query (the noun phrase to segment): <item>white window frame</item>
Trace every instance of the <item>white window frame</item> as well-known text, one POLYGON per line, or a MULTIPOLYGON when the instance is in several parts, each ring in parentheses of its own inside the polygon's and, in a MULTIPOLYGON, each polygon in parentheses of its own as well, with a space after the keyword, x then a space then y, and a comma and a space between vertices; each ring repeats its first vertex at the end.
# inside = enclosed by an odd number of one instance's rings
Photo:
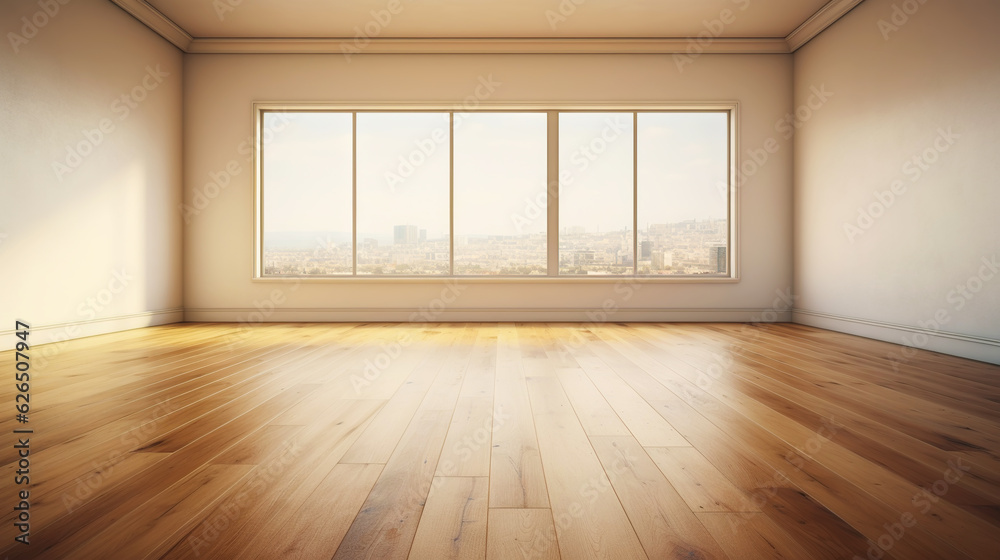
MULTIPOLYGON (((569 104, 510 103, 502 104, 481 104, 473 109, 454 103, 392 103, 378 104, 358 102, 325 103, 279 102, 254 102, 252 108, 255 145, 253 152, 254 184, 253 227, 254 236, 252 280, 262 282, 361 283, 438 283, 456 281, 474 283, 608 283, 631 282, 654 283, 735 283, 740 281, 739 197, 737 170, 739 166, 739 102, 725 102, 669 104, 665 103, 569 104), (548 171, 547 240, 548 276, 496 276, 446 275, 383 276, 357 275, 357 248, 356 121, 358 112, 436 112, 467 113, 476 112, 543 112, 548 116, 547 167, 548 171), (558 128, 559 114, 570 112, 630 112, 634 114, 645 112, 726 112, 728 116, 728 157, 729 161, 727 218, 728 228, 727 245, 728 275, 640 275, 636 274, 579 276, 559 275, 559 221, 558 188, 559 167, 558 128), (266 144, 263 122, 265 112, 318 112, 322 111, 353 113, 354 140, 353 199, 353 223, 352 230, 354 271, 352 275, 324 276, 268 276, 263 274, 262 182, 263 166, 261 151, 266 144)), ((638 127, 633 128, 633 254, 638 256, 638 204, 637 141, 638 127)), ((452 160, 449 182, 449 229, 454 232, 454 164, 452 160)), ((454 272, 454 235, 450 235, 450 270, 454 272)), ((449 133, 449 152, 453 159, 454 139, 452 129, 449 133)), ((633 257, 634 266, 636 271, 638 259, 633 257)))

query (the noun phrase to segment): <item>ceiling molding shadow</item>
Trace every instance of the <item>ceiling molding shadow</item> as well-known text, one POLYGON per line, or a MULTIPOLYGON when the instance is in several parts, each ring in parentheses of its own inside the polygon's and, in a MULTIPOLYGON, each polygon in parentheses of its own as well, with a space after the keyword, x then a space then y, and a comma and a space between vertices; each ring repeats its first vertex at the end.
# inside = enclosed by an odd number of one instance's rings
POLYGON ((675 54, 691 52, 721 54, 788 54, 797 50, 864 0, 831 0, 785 37, 745 38, 722 37, 706 40, 685 37, 669 38, 440 38, 371 38, 362 50, 355 47, 353 38, 235 38, 195 37, 144 0, 110 0, 115 4, 185 53, 210 54, 330 54, 335 53, 366 54, 675 54))
POLYGON ((667 54, 692 52, 692 45, 699 47, 697 53, 751 53, 763 54, 789 53, 787 44, 783 38, 718 38, 704 45, 687 38, 373 38, 361 48, 356 47, 354 38, 196 38, 185 52, 196 53, 256 54, 269 53, 405 54, 667 54))
POLYGON ((168 41, 184 52, 188 52, 195 39, 182 28, 155 8, 143 0, 112 0, 112 2, 168 41))
POLYGON ((818 35, 862 2, 864 0, 832 0, 788 35, 785 39, 788 46, 789 52, 794 52, 818 35))

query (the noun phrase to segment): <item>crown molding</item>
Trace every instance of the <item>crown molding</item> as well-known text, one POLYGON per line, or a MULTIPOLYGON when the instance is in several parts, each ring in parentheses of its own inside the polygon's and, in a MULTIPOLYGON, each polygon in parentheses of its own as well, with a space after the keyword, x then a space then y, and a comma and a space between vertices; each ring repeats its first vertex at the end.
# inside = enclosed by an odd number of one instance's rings
POLYGON ((864 0, 831 0, 785 38, 716 38, 709 40, 689 38, 371 38, 364 46, 356 44, 354 38, 216 38, 193 36, 144 0, 110 0, 115 4, 186 53, 219 54, 247 54, 296 53, 319 54, 343 53, 390 54, 671 54, 692 52, 722 54, 787 54, 795 51, 835 22, 864 0))
POLYGON ((694 44, 700 53, 789 53, 787 43, 782 38, 718 38, 700 46, 694 39, 678 38, 373 38, 363 45, 357 44, 354 38, 195 38, 187 49, 188 53, 221 54, 259 54, 266 53, 355 54, 359 53, 372 54, 666 54, 691 52, 694 44))
POLYGON ((831 0, 785 38, 789 52, 794 52, 818 35, 863 1, 864 0, 831 0))
POLYGON ((174 22, 144 0, 111 0, 117 5, 145 25, 181 50, 187 52, 194 40, 192 36, 174 22))

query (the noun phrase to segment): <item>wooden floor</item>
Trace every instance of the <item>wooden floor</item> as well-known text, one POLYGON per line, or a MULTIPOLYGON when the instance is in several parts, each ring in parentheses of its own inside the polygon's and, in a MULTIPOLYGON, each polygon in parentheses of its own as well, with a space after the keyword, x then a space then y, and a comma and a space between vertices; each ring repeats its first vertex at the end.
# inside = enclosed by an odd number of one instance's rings
MULTIPOLYGON (((1000 559, 1000 368, 923 351, 906 359, 899 346, 796 325, 676 324, 270 324, 251 328, 222 324, 184 324, 137 330, 34 349, 30 422, 30 546, 13 543, 16 457, 13 410, 3 416, 3 551, 10 558, 75 559, 392 559, 787 558, 1000 559)), ((13 381, 0 387, 1 399, 14 409, 13 381)), ((0 355, 5 366, 15 360, 9 351, 0 355)))

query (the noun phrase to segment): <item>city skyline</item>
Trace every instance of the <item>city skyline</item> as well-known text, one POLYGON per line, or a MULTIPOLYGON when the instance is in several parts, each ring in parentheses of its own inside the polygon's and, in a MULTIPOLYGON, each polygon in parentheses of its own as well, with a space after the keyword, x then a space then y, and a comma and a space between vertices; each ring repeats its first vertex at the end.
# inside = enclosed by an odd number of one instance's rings
MULTIPOLYGON (((291 243, 265 239, 264 248, 283 248, 295 247, 302 248, 301 239, 307 239, 311 246, 317 237, 330 238, 349 243, 354 235, 349 231, 315 231, 301 230, 293 231, 275 232, 283 236, 296 237, 300 239, 291 243)), ((415 226, 420 231, 427 231, 418 224, 398 224, 391 226, 390 232, 357 232, 357 238, 360 242, 365 239, 374 239, 382 243, 393 243, 395 236, 395 228, 401 226, 415 226)), ((568 233, 609 233, 622 231, 631 232, 630 228, 615 229, 603 231, 598 227, 592 228, 576 225, 570 226, 560 225, 560 235, 568 233)), ((652 227, 663 225, 672 225, 688 223, 701 223, 723 221, 727 219, 695 218, 678 222, 667 222, 647 223, 644 228, 641 224, 639 232, 647 231, 652 227)), ((456 239, 465 238, 512 237, 539 235, 535 234, 474 234, 456 235, 456 239)), ((449 235, 445 233, 437 237, 427 237, 426 241, 447 240, 449 235)))
MULTIPOLYGON (((598 274, 631 274, 635 264, 638 274, 725 274, 728 269, 728 220, 687 221, 659 224, 638 231, 638 260, 633 251, 633 233, 629 230, 598 232, 565 231, 559 234, 559 267, 561 275, 598 274)), ((456 236, 454 244, 454 274, 459 275, 500 275, 547 274, 547 236, 543 234, 456 236)), ((390 244, 379 243, 378 239, 358 237, 357 274, 416 275, 449 273, 451 243, 447 237, 432 239, 419 237, 420 228, 415 224, 396 224, 394 228, 394 238, 390 244)), ((348 275, 352 274, 354 257, 350 240, 335 242, 330 237, 316 236, 311 247, 277 249, 273 247, 265 248, 265 275, 348 275)))

